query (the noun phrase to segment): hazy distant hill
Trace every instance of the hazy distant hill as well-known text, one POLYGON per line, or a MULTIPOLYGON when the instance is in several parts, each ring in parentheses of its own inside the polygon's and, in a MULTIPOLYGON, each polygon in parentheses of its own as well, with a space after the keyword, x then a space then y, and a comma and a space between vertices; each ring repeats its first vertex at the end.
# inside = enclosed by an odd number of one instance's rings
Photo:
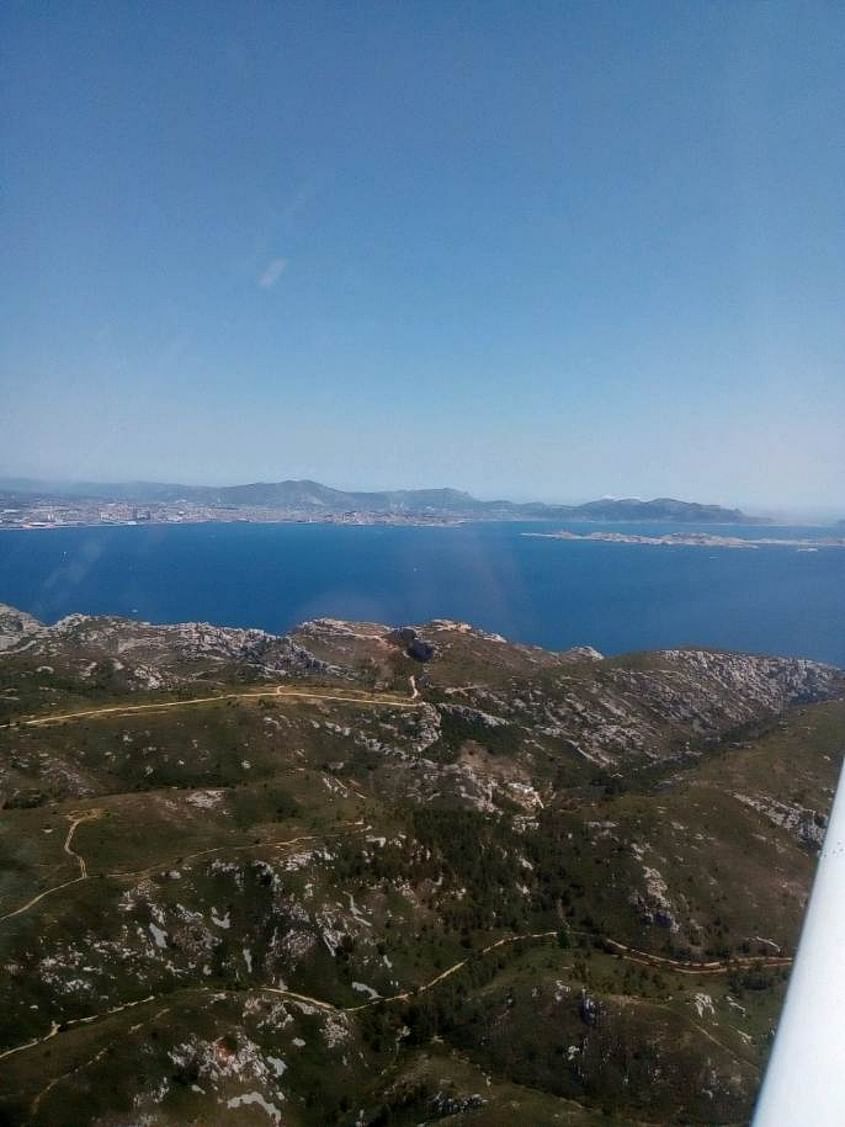
POLYGON ((577 511, 581 517, 599 520, 659 520, 726 523, 747 521, 751 519, 739 509, 728 509, 720 506, 681 501, 670 498, 660 498, 648 501, 633 499, 606 499, 587 503, 578 507, 577 511))
POLYGON ((701 523, 756 523, 759 518, 750 518, 740 510, 666 498, 650 500, 605 498, 580 505, 552 505, 539 502, 516 503, 506 500, 482 501, 463 491, 448 488, 382 491, 342 491, 306 479, 227 486, 197 486, 168 483, 134 482, 125 483, 43 482, 26 479, 0 479, 0 491, 7 502, 19 496, 31 504, 34 499, 82 499, 152 503, 189 503, 209 506, 274 508, 314 513, 370 512, 441 514, 445 516, 496 519, 565 519, 607 521, 663 521, 701 523))

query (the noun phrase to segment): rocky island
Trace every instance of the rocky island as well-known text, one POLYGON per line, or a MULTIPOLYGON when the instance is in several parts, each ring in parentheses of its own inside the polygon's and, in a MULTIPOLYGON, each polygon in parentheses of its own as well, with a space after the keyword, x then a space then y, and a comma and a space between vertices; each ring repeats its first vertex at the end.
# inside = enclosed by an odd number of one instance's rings
POLYGON ((752 538, 736 537, 698 532, 676 532, 657 536, 606 531, 597 531, 589 533, 577 533, 566 529, 554 533, 524 532, 523 536, 545 539, 572 541, 588 541, 619 544, 744 549, 756 549, 760 547, 792 548, 801 551, 814 551, 825 548, 845 548, 845 537, 805 538, 780 538, 764 537, 752 538))
POLYGON ((212 1124, 329 1127, 430 1124, 502 1127, 512 1124, 734 1124, 748 1119, 771 1040, 843 749, 845 675, 833 667, 803 660, 681 649, 606 658, 588 646, 552 653, 445 619, 403 628, 319 618, 283 636, 196 623, 168 626, 74 615, 51 626, 6 606, 0 612, 0 1121, 44 1127, 212 1124))

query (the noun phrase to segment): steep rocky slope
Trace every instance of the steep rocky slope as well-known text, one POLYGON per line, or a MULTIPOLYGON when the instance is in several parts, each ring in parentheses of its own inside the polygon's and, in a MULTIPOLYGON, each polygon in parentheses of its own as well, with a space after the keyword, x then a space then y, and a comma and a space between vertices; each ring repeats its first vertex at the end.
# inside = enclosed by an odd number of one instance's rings
POLYGON ((0 612, 0 966, 0 1122, 52 1125, 221 1124, 448 1124, 741 1123, 747 1119, 771 1036, 845 739, 844 676, 831 667, 805 661, 680 649, 607 660, 587 647, 557 655, 445 620, 405 629, 318 619, 286 637, 193 624, 168 627, 74 616, 50 628, 4 607, 0 612))

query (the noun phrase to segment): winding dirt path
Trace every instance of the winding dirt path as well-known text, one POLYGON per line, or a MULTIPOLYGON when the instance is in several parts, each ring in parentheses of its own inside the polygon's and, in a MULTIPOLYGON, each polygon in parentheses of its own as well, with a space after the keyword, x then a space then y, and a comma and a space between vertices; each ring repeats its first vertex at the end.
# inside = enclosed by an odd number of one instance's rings
POLYGON ((85 719, 94 719, 106 716, 122 716, 178 709, 230 700, 282 699, 327 701, 372 707, 387 707, 410 708, 420 707, 422 702, 415 699, 388 693, 367 693, 355 690, 326 691, 290 689, 285 686, 278 685, 274 687, 256 691, 248 690, 180 700, 148 702, 143 704, 103 706, 97 708, 25 718, 17 721, 18 725, 24 727, 39 727, 85 719))
MULTIPOLYGON (((555 930, 518 934, 502 937, 452 965, 431 979, 411 989, 387 996, 378 996, 356 1005, 340 1006, 327 1000, 276 987, 258 986, 249 991, 229 991, 216 986, 186 988, 185 993, 235 994, 242 997, 244 993, 270 994, 284 998, 295 1004, 312 1006, 324 1012, 342 1015, 354 1014, 379 1005, 384 1005, 400 1001, 406 1002, 427 992, 465 967, 472 958, 485 956, 504 946, 526 941, 554 938, 559 933, 555 930)), ((689 964, 637 951, 615 941, 604 939, 604 945, 615 948, 613 953, 624 959, 695 975, 725 973, 738 967, 753 965, 779 966, 788 965, 792 960, 785 957, 742 958, 720 962, 689 964)), ((157 1001, 174 999, 173 993, 154 995, 113 1007, 96 1014, 70 1020, 61 1024, 53 1022, 47 1034, 0 1053, 0 1060, 35 1047, 55 1037, 58 1033, 75 1026, 94 1023, 129 1009, 157 1001)), ((691 1022, 695 1029, 721 1048, 735 1056, 734 1052, 698 1023, 691 1022)))
POLYGON ((20 1052, 43 1043, 55 1037, 58 1033, 75 1026, 93 1023, 129 1009, 154 1001, 161 996, 150 995, 145 998, 115 1006, 99 1013, 80 1018, 69 1020, 60 1024, 54 1022, 49 1033, 42 1037, 33 1040, 0 1053, 0 1061, 20 1052))
POLYGON ((666 969, 674 972, 698 976, 729 973, 730 971, 760 966, 775 968, 791 966, 793 959, 787 956, 738 956, 725 960, 717 960, 705 962, 682 961, 656 955, 633 948, 609 938, 604 938, 602 941, 607 951, 628 961, 658 969, 666 969))
MULTIPOLYGON (((51 1079, 35 1097, 30 1106, 30 1115, 34 1115, 45 1096, 58 1084, 79 1072, 83 1071, 99 1061, 111 1050, 112 1046, 109 1042, 90 1058, 76 1065, 64 1073, 51 1079)), ((128 1034, 134 1034, 144 1026, 156 1021, 164 1015, 169 1012, 170 1007, 164 1007, 154 1014, 131 1027, 128 1034)))
POLYGON ((76 860, 79 867, 79 876, 51 887, 43 891, 16 909, 0 917, 0 924, 4 921, 24 914, 41 901, 56 892, 88 879, 87 865, 83 857, 71 847, 71 842, 78 826, 84 822, 95 820, 102 815, 102 810, 97 809, 74 815, 70 815, 71 821, 63 846, 64 852, 76 860))
MULTIPOLYGON (((428 991, 466 966, 474 955, 469 955, 464 959, 457 962, 430 980, 412 990, 403 992, 390 996, 375 998, 353 1007, 345 1007, 343 1011, 348 1013, 355 1012, 368 1008, 383 1002, 391 1002, 399 1000, 409 1000, 428 991)), ((549 938, 557 935, 556 931, 545 931, 547 932, 518 934, 504 937, 482 948, 475 953, 475 957, 486 955, 492 951, 503 946, 527 940, 549 938)))
POLYGON ((142 877, 164 869, 185 866, 195 859, 221 852, 235 852, 247 850, 256 851, 267 848, 279 849, 304 842, 333 840, 352 836, 373 828, 360 823, 349 823, 357 828, 339 832, 301 835, 295 838, 260 842, 251 842, 240 845, 224 845, 205 849, 182 857, 177 865, 171 858, 136 870, 122 870, 105 873, 108 878, 119 879, 142 877))
MULTIPOLYGON (((361 823, 349 823, 357 828, 335 833, 301 835, 295 838, 257 843, 253 842, 241 845, 225 845, 206 849, 183 857, 178 864, 183 866, 198 858, 221 852, 234 852, 246 850, 256 851, 265 848, 278 849, 295 846, 303 842, 331 840, 356 835, 372 828, 361 823)), ((99 818, 103 812, 98 809, 73 817, 64 845, 64 850, 76 859, 81 870, 78 876, 41 892, 16 909, 0 917, 0 922, 22 915, 28 911, 49 895, 88 879, 89 875, 85 859, 69 846, 77 826, 83 822, 99 818)), ((136 879, 173 866, 172 860, 165 860, 138 870, 109 872, 102 875, 114 879, 136 879)))

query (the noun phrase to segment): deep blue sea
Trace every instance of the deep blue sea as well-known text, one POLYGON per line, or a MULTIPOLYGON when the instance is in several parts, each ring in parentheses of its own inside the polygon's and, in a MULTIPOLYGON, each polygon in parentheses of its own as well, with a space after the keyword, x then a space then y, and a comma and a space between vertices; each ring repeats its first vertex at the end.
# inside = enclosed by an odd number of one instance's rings
MULTIPOLYGON (((516 640, 556 648, 589 643, 605 653, 688 644, 813 657, 845 666, 845 549, 810 552, 764 547, 753 551, 555 541, 522 536, 525 531, 553 531, 558 525, 498 523, 439 528, 302 524, 237 524, 26 530, 0 533, 0 599, 50 622, 70 612, 117 614, 157 622, 193 620, 282 631, 308 617, 329 616, 404 624, 442 616, 468 621, 516 640)), ((710 528, 701 530, 736 535, 830 536, 830 529, 710 528)), ((674 526, 589 524, 580 528, 659 534, 675 530, 674 526)))

